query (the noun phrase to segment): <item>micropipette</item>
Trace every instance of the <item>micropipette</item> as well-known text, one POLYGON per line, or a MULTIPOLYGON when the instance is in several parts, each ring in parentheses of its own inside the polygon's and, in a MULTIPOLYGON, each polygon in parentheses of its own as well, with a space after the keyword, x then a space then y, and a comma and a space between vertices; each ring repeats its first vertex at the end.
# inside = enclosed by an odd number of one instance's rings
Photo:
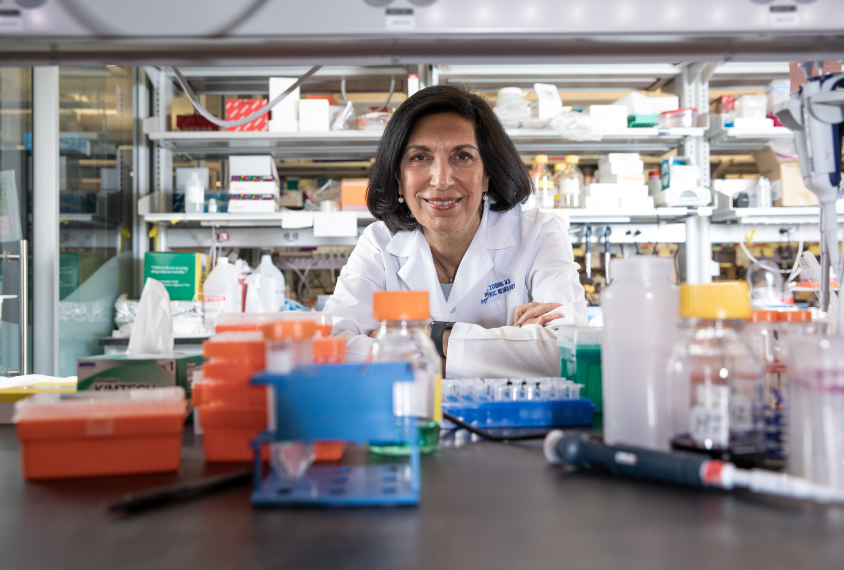
POLYGON ((819 502, 844 502, 844 494, 836 489, 816 484, 803 478, 757 469, 750 470, 737 468, 733 463, 716 460, 702 454, 679 452, 668 453, 627 446, 609 446, 594 442, 588 434, 581 432, 566 433, 559 430, 548 432, 542 447, 546 458, 551 463, 565 463, 577 468, 602 467, 614 474, 696 487, 711 487, 725 489, 746 488, 754 492, 819 502))

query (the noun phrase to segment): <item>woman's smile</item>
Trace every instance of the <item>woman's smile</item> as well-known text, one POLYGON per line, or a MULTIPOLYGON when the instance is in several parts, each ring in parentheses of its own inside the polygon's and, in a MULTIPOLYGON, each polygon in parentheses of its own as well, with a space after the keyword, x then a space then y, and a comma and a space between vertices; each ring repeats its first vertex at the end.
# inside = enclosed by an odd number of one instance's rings
POLYGON ((439 211, 450 210, 457 207, 458 203, 461 202, 462 198, 433 198, 429 199, 423 198, 421 199, 428 204, 432 208, 439 211))

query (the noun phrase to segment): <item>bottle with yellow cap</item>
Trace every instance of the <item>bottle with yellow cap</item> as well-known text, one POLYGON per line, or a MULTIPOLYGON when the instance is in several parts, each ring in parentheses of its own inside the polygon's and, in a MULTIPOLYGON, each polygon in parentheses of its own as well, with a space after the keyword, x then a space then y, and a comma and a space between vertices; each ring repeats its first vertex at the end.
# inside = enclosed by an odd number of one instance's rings
POLYGON ((579 157, 575 155, 570 155, 565 157, 564 164, 555 164, 555 184, 557 191, 557 207, 564 208, 580 208, 584 207, 584 176, 582 171, 578 168, 579 157))
POLYGON ((765 439, 763 409, 763 383, 762 368, 745 335, 744 323, 752 315, 747 282, 719 282, 717 283, 680 286, 680 317, 686 320, 683 334, 675 346, 668 368, 672 403, 671 442, 674 449, 705 453, 715 458, 732 462, 741 467, 753 467, 761 464, 765 455, 765 439))
POLYGON ((548 166, 548 155, 538 155, 534 157, 534 162, 530 172, 530 176, 532 184, 532 193, 526 202, 522 204, 522 210, 530 210, 536 208, 552 208, 555 206, 554 201, 554 196, 555 190, 554 186, 553 175, 548 166))
MULTIPOLYGON (((415 381, 394 387, 394 405, 398 414, 404 416, 414 416, 418 418, 419 449, 422 454, 436 449, 439 439, 439 422, 441 418, 441 398, 440 393, 441 359, 428 334, 427 327, 430 320, 429 296, 427 291, 383 291, 373 294, 374 318, 381 323, 369 354, 369 360, 375 362, 407 361, 413 365, 415 381)), ((387 455, 405 455, 410 453, 410 446, 402 442, 370 442, 369 447, 372 452, 387 455)))

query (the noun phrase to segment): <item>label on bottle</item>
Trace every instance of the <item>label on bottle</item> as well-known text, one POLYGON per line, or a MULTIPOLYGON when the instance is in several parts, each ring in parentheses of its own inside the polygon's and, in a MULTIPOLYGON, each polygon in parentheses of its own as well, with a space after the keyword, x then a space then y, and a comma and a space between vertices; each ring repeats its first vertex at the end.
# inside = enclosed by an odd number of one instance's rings
POLYGON ((540 208, 555 208, 555 201, 553 192, 550 190, 545 190, 541 197, 541 201, 540 208))
POLYGON ((227 300, 226 295, 211 295, 205 294, 203 304, 204 318, 206 325, 212 328, 215 326, 217 317, 220 314, 226 312, 227 300))
POLYGON ((580 194, 581 190, 581 184, 579 178, 564 178, 561 183, 561 190, 564 195, 580 194))
POLYGON ((752 404, 750 399, 746 396, 739 394, 733 394, 730 400, 729 406, 730 414, 730 428, 737 431, 750 431, 754 428, 752 404))
POLYGON ((727 447, 729 442, 730 421, 729 398, 729 387, 720 385, 712 386, 696 386, 695 395, 695 404, 690 408, 689 423, 689 433, 691 438, 695 443, 708 447, 714 446, 719 447, 727 447))

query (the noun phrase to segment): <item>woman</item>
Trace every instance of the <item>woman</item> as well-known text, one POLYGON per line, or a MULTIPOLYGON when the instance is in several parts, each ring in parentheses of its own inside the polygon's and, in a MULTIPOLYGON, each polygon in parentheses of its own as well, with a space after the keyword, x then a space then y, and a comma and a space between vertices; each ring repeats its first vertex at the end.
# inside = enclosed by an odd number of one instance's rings
POLYGON ((373 292, 384 290, 428 290, 433 320, 432 337, 444 359, 444 375, 449 378, 560 376, 560 362, 554 327, 586 324, 586 304, 567 232, 558 217, 521 209, 520 204, 531 192, 530 178, 515 148, 488 103, 459 85, 438 85, 421 90, 404 102, 391 118, 379 146, 369 182, 367 206, 379 221, 366 228, 339 278, 335 292, 324 308, 334 319, 333 333, 348 336, 349 359, 364 359, 373 340, 368 337, 379 325, 372 317, 373 292))

